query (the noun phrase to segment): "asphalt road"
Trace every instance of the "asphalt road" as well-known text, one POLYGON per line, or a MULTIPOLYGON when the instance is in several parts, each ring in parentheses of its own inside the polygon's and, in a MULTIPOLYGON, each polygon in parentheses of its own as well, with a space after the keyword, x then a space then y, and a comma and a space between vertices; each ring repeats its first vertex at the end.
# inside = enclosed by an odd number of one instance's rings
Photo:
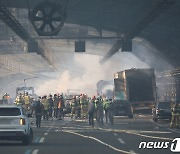
MULTIPOLYGON (((34 132, 34 136, 33 143, 27 146, 22 145, 21 142, 0 141, 0 154, 115 154, 119 153, 134 154, 136 153, 141 154, 165 154, 174 153, 170 151, 172 140, 179 137, 180 139, 180 130, 176 129, 169 129, 169 121, 158 121, 158 123, 153 122, 150 115, 135 115, 133 119, 130 119, 126 117, 115 117, 115 124, 111 126, 105 123, 104 125, 99 125, 95 122, 95 127, 89 126, 86 119, 71 120, 69 117, 65 117, 64 120, 55 120, 57 119, 47 121, 43 120, 41 128, 36 128, 33 123, 32 126, 34 132), (154 149, 152 144, 159 144, 160 148, 162 146, 165 148, 158 149, 154 149), (144 147, 149 141, 150 148, 144 147), (142 148, 139 148, 141 142, 146 142, 142 145, 142 148)), ((35 121, 32 117, 31 121, 35 121)))

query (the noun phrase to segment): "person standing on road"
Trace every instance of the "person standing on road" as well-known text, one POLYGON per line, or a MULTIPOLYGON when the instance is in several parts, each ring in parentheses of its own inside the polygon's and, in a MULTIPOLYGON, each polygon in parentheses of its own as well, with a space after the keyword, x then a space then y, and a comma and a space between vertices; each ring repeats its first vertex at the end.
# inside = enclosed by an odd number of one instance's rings
POLYGON ((75 120, 77 118, 78 104, 77 99, 76 101, 76 96, 73 96, 73 99, 71 103, 71 119, 73 119, 73 115, 75 115, 75 120))
POLYGON ((41 125, 41 119, 43 111, 43 106, 41 102, 40 103, 40 99, 36 100, 35 104, 35 108, 36 122, 36 127, 40 127, 41 125))
POLYGON ((88 109, 89 119, 89 125, 95 126, 94 125, 94 119, 95 105, 95 99, 96 99, 94 95, 88 105, 88 109))
POLYGON ((57 94, 54 94, 54 102, 53 100, 54 106, 54 118, 57 118, 58 116, 58 104, 59 100, 57 94))
POLYGON ((180 127, 180 103, 176 103, 178 104, 177 107, 177 114, 176 127, 177 128, 179 129, 180 127))
POLYGON ((82 94, 80 98, 80 102, 82 110, 81 109, 82 113, 81 117, 83 118, 87 118, 87 110, 88 106, 87 108, 88 104, 87 95, 83 94, 82 94))
POLYGON ((179 111, 180 113, 179 109, 179 105, 180 104, 176 103, 172 105, 172 116, 170 126, 170 128, 179 128, 179 111))
POLYGON ((105 113, 106 123, 108 123, 108 114, 110 103, 109 99, 107 98, 106 98, 103 104, 103 106, 105 113))
POLYGON ((5 93, 4 97, 3 95, 3 104, 11 104, 10 95, 8 93, 5 93))
POLYGON ((44 119, 48 120, 49 118, 48 112, 49 110, 49 103, 47 99, 47 96, 45 95, 42 100, 42 103, 44 107, 43 114, 43 119, 44 119))
POLYGON ((15 100, 15 104, 23 106, 24 102, 23 96, 21 92, 20 94, 18 94, 15 100))
POLYGON ((31 102, 30 97, 28 94, 28 92, 26 92, 24 98, 24 106, 27 111, 30 106, 30 100, 31 102))
POLYGON ((114 111, 115 107, 113 102, 111 100, 108 112, 109 123, 112 125, 114 125, 114 120, 113 115, 114 117, 114 111))
POLYGON ((50 93, 48 100, 49 104, 49 117, 52 118, 53 108, 54 106, 52 96, 50 93))
POLYGON ((97 112, 95 113, 97 113, 96 117, 97 115, 97 120, 98 124, 104 125, 102 124, 104 124, 103 121, 104 114, 103 111, 103 103, 100 98, 101 97, 98 97, 96 103, 96 108, 97 112))
POLYGON ((65 101, 62 94, 61 96, 60 94, 58 105, 59 116, 59 120, 60 120, 64 119, 64 115, 63 110, 65 107, 65 101))
POLYGON ((81 118, 81 111, 82 107, 81 109, 80 97, 76 96, 78 97, 76 98, 78 106, 77 107, 77 118, 81 118))

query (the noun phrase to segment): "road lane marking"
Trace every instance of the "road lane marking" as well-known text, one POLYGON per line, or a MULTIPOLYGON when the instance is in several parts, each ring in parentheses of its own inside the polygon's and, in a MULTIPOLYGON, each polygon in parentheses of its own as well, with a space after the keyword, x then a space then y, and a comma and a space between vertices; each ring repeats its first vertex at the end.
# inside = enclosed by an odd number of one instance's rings
POLYGON ((159 139, 164 140, 168 140, 172 141, 174 139, 170 138, 166 138, 154 136, 151 136, 138 133, 132 132, 127 131, 128 134, 131 134, 143 137, 148 138, 159 139))
POLYGON ((31 153, 33 154, 37 154, 39 150, 35 150, 31 153))
MULTIPOLYGON (((78 132, 88 132, 85 130, 79 130, 73 129, 75 130, 71 129, 67 131, 78 132)), ((59 132, 61 131, 60 129, 59 132)), ((93 132, 92 130, 91 132, 93 132)), ((89 133, 89 130, 88 131, 89 133)))
POLYGON ((123 122, 120 123, 116 122, 116 124, 122 125, 126 125, 130 123, 121 123, 123 122))
POLYGON ((48 133, 44 133, 45 136, 49 134, 48 133))
POLYGON ((169 134, 173 132, 169 132, 159 131, 137 131, 140 133, 149 133, 156 134, 154 133, 159 134, 169 134))
MULTIPOLYGON (((66 126, 60 127, 64 129, 68 129, 68 128, 76 128, 76 129, 94 129, 94 127, 91 126, 82 126, 83 125, 73 124, 74 127, 66 127, 66 126), (80 128, 81 126, 82 128, 80 128), (76 126, 78 126, 76 127, 76 126), (77 128, 77 127, 79 127, 77 128)), ((106 125, 106 124, 105 124, 106 125)), ((59 127, 58 128, 59 128, 59 127)))
POLYGON ((87 136, 77 133, 65 130, 63 130, 63 132, 72 134, 80 136, 84 138, 86 138, 94 140, 97 142, 98 142, 114 150, 125 154, 132 154, 128 151, 125 151, 114 147, 96 138, 91 136, 87 136))
POLYGON ((39 143, 43 143, 45 138, 41 138, 39 141, 39 143))
MULTIPOLYGON (((173 132, 180 133, 180 131, 175 130, 170 128, 166 128, 169 130, 173 132)), ((159 124, 156 124, 159 126, 164 128, 164 126, 159 124)))
POLYGON ((137 116, 145 118, 147 116, 143 115, 139 115, 137 116))
POLYGON ((132 150, 130 150, 130 153, 133 154, 138 154, 132 150))
POLYGON ((121 144, 125 144, 125 142, 120 138, 118 138, 118 140, 121 144))
POLYGON ((84 128, 71 127, 60 127, 63 129, 76 129, 83 130, 88 129, 86 130, 92 129, 92 127, 84 128))
POLYGON ((30 154, 31 152, 31 150, 26 150, 25 154, 30 154))
POLYGON ((143 137, 148 138, 159 139, 164 140, 168 140, 172 141, 174 139, 172 138, 166 138, 154 136, 144 135, 145 134, 140 134, 140 132, 133 130, 135 131, 131 130, 123 130, 109 129, 105 129, 98 127, 99 128, 94 128, 98 130, 103 130, 109 132, 115 132, 124 133, 131 134, 143 137))
POLYGON ((55 126, 48 126, 49 128, 50 129, 54 127, 55 126))
POLYGON ((94 128, 97 129, 105 131, 115 132, 124 133, 128 132, 139 133, 143 133, 156 134, 169 134, 173 132, 165 131, 167 132, 163 131, 146 131, 132 130, 125 130, 111 129, 106 129, 98 127, 94 128))
POLYGON ((84 119, 75 119, 76 122, 86 122, 88 120, 84 119))
POLYGON ((163 127, 163 125, 157 124, 155 125, 162 127, 163 127))
POLYGON ((178 133, 180 133, 180 132, 173 129, 168 128, 168 130, 178 133))

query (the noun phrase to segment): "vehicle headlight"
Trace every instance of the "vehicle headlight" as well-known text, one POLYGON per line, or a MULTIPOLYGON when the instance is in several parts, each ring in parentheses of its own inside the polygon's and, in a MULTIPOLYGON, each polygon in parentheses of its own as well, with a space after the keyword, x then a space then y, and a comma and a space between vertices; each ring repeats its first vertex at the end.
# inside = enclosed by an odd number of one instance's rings
POLYGON ((26 119, 22 118, 20 120, 20 125, 25 125, 25 120, 26 119))

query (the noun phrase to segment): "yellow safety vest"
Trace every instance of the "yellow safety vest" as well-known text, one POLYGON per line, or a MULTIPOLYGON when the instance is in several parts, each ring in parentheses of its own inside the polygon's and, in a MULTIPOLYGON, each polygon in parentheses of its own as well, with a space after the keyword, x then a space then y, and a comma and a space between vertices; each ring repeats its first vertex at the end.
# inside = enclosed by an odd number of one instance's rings
POLYGON ((25 104, 29 104, 30 102, 30 100, 29 96, 24 96, 24 100, 25 104))
POLYGON ((48 110, 49 108, 49 103, 47 99, 43 99, 42 102, 43 105, 45 110, 48 110))

